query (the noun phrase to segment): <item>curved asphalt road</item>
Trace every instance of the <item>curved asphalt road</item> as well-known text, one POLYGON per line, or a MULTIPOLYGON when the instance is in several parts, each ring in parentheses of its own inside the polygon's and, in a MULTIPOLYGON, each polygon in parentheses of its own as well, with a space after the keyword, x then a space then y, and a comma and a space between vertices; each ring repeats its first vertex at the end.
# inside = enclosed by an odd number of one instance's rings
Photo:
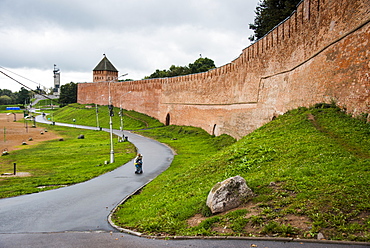
MULTIPOLYGON (((100 176, 86 182, 55 190, 46 191, 36 194, 27 195, 5 199, 0 199, 0 214, 1 218, 0 227, 0 233, 56 232, 65 231, 110 231, 115 230, 107 223, 107 217, 112 209, 124 198, 165 170, 171 163, 173 156, 172 151, 164 145, 156 141, 145 138, 128 132, 124 132, 131 142, 134 143, 140 153, 143 153, 144 168, 144 173, 139 175, 134 173, 135 168, 132 161, 120 167, 113 171, 100 176)), ((47 122, 40 116, 38 116, 37 122, 47 122)), ((116 129, 114 133, 120 133, 116 129)), ((110 155, 107 154, 107 161, 110 155)))
MULTIPOLYGON (((108 224, 107 218, 111 211, 124 198, 157 176, 169 166, 173 158, 173 153, 168 147, 156 141, 134 134, 125 131, 125 135, 129 137, 129 141, 133 143, 144 156, 144 174, 134 174, 134 167, 132 161, 120 167, 115 170, 83 183, 67 187, 34 194, 4 199, 0 199, 0 248, 11 247, 87 247, 91 248, 98 247, 250 247, 255 244, 259 247, 362 247, 367 245, 336 244, 332 245, 326 244, 290 242, 281 241, 241 240, 152 240, 120 233, 108 224)), ((78 128, 96 129, 96 128, 65 124, 56 122, 56 125, 72 126, 78 128)), ((42 117, 38 116, 36 121, 47 123, 42 117)), ((122 132, 115 129, 114 134, 122 136, 122 132)))

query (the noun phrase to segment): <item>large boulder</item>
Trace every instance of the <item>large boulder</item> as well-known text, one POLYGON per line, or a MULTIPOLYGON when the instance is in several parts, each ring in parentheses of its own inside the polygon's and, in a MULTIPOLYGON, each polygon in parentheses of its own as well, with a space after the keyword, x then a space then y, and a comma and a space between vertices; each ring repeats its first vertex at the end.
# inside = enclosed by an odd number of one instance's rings
POLYGON ((248 197, 252 197, 254 195, 251 189, 247 185, 245 179, 238 175, 239 176, 232 177, 227 179, 222 182, 218 182, 212 189, 209 194, 207 200, 207 206, 211 209, 212 213, 217 213, 226 211, 237 207, 243 203, 248 197))

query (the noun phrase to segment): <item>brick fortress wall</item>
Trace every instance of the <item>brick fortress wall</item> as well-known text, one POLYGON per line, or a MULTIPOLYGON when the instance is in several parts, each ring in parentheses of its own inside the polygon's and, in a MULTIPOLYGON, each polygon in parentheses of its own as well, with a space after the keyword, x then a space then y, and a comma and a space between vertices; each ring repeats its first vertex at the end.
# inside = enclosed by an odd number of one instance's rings
MULTIPOLYGON (((148 114, 167 124, 199 126, 212 134, 218 135, 226 133, 239 138, 268 122, 275 116, 282 114, 291 109, 303 106, 309 107, 316 103, 333 101, 354 115, 370 112, 370 64, 369 60, 370 52, 370 0, 303 0, 293 14, 264 37, 252 45, 243 50, 240 56, 230 63, 207 72, 178 77, 115 83, 111 83, 112 100, 114 105, 148 114)), ((78 85, 78 103, 87 103, 108 104, 108 83, 85 83, 78 85)))

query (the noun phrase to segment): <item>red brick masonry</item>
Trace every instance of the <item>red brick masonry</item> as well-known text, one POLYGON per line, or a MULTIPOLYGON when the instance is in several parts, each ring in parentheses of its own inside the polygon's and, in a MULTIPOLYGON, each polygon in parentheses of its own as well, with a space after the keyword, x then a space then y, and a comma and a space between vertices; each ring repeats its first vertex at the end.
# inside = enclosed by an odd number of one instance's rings
MULTIPOLYGON (((282 114, 288 110, 302 106, 310 106, 316 103, 333 101, 354 115, 370 112, 370 5, 370 0, 304 0, 298 7, 297 11, 263 38, 242 51, 241 55, 230 63, 208 72, 178 77, 127 82, 111 83, 111 92, 114 105, 148 114, 167 124, 198 126, 215 135, 226 133, 239 138, 251 132, 269 121, 275 116, 282 114)), ((78 102, 108 105, 108 83, 102 83, 84 83, 78 85, 78 102)))

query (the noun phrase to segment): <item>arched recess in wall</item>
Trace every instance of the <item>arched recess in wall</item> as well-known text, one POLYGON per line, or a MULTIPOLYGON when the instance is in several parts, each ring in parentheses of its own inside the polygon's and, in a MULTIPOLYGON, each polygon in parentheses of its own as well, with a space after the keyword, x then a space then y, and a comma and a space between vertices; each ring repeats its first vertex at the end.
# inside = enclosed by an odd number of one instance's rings
POLYGON ((212 131, 213 132, 210 134, 215 135, 217 134, 215 133, 216 131, 216 126, 218 125, 214 124, 212 131))
POLYGON ((169 112, 166 116, 166 120, 165 125, 168 126, 170 125, 170 115, 169 112))
POLYGON ((278 113, 274 113, 272 119, 271 118, 272 121, 276 119, 277 117, 278 119, 279 114, 278 113))

